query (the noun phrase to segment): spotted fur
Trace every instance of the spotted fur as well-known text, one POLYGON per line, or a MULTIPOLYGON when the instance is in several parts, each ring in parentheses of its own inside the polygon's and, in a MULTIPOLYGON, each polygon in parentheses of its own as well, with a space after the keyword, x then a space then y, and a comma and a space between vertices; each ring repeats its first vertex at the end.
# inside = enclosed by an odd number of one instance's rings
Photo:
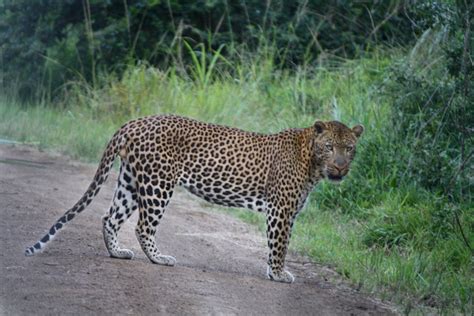
POLYGON ((336 121, 326 122, 317 121, 313 126, 301 129, 288 129, 276 134, 261 134, 243 131, 239 129, 205 123, 177 116, 151 116, 128 122, 117 131, 108 144, 93 180, 83 197, 54 224, 43 238, 24 252, 28 256, 37 253, 70 221, 90 203, 106 179, 116 156, 121 156, 121 166, 117 186, 110 209, 103 218, 103 235, 110 256, 127 259, 133 258, 133 252, 120 247, 116 236, 123 223, 138 209, 139 213, 136 235, 144 252, 153 263, 173 266, 176 261, 173 257, 162 254, 158 249, 155 238, 156 230, 177 185, 210 202, 225 206, 247 208, 266 214, 269 253, 267 274, 270 279, 283 282, 293 282, 293 276, 284 269, 289 240, 294 221, 314 186, 324 177, 337 182, 348 173, 350 164, 354 157, 357 139, 363 133, 363 127, 358 125, 351 129, 336 121))

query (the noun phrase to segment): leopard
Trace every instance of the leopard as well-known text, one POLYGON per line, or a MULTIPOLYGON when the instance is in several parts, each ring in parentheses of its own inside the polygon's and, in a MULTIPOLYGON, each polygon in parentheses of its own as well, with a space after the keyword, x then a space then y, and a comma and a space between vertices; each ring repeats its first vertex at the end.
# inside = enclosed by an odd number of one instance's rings
POLYGON ((116 157, 120 156, 120 166, 116 186, 110 207, 102 219, 102 228, 106 249, 112 258, 131 259, 135 256, 132 251, 121 247, 118 238, 118 231, 131 215, 138 210, 138 221, 134 232, 142 250, 152 263, 168 266, 175 266, 176 258, 160 253, 155 236, 157 229, 175 189, 180 186, 192 194, 214 204, 236 208, 246 208, 264 214, 268 249, 267 278, 274 281, 293 283, 294 277, 286 268, 285 261, 294 222, 317 183, 326 179, 333 182, 340 182, 348 173, 356 152, 356 145, 365 128, 360 124, 350 128, 338 121, 317 121, 309 127, 286 129, 280 132, 267 134, 245 131, 241 129, 208 123, 175 115, 155 115, 132 120, 123 125, 108 142, 93 179, 83 196, 59 218, 41 239, 24 252, 27 257, 42 251, 55 235, 89 205, 107 179, 116 157))

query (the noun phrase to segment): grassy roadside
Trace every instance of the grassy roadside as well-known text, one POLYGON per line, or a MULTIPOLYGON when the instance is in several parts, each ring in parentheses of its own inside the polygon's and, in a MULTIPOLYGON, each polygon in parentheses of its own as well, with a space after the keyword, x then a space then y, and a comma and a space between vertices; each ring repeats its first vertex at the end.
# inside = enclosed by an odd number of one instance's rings
MULTIPOLYGON (((311 125, 315 119, 339 119, 349 124, 362 123, 367 127, 350 177, 340 187, 322 183, 312 195, 309 205, 298 218, 291 247, 308 255, 318 262, 329 264, 346 277, 366 290, 401 303, 407 313, 422 305, 432 307, 443 313, 472 311, 472 255, 463 243, 455 226, 449 224, 453 212, 458 210, 463 227, 473 227, 473 206, 466 204, 452 205, 440 194, 429 192, 413 184, 399 180, 399 165, 392 160, 396 152, 408 152, 412 149, 401 143, 394 143, 388 130, 391 108, 386 98, 382 97, 381 90, 391 58, 376 56, 370 59, 348 62, 332 70, 321 68, 311 73, 303 69, 293 74, 276 71, 270 63, 252 64, 238 68, 232 75, 224 72, 218 73, 214 81, 205 81, 206 75, 190 79, 177 74, 173 69, 165 73, 143 65, 131 67, 121 79, 109 78, 102 88, 93 90, 80 85, 74 86, 67 98, 67 106, 53 108, 49 106, 23 107, 6 98, 0 99, 0 136, 20 141, 37 142, 41 148, 54 149, 81 160, 96 161, 101 154, 107 140, 122 123, 132 118, 149 114, 172 113, 260 132, 274 132, 285 128, 311 125)), ((262 219, 252 213, 239 211, 237 215, 252 223, 262 223, 262 219)), ((471 244, 474 238, 472 230, 467 230, 471 244)))

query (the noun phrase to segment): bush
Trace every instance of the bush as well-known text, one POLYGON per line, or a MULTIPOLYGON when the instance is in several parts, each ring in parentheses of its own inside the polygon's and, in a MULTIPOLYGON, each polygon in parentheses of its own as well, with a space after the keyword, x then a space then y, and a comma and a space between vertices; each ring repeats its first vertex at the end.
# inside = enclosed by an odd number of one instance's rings
POLYGON ((95 86, 101 73, 115 71, 120 75, 130 63, 140 60, 165 69, 172 65, 184 68, 191 61, 183 44, 185 40, 193 46, 203 43, 208 51, 215 50, 224 45, 223 54, 228 58, 237 57, 243 50, 251 53, 268 46, 276 48, 275 62, 283 67, 292 68, 296 65, 315 64, 329 54, 344 57, 353 57, 376 44, 396 45, 412 41, 419 31, 411 22, 416 16, 407 0, 383 1, 343 1, 331 2, 319 0, 301 1, 273 1, 269 2, 253 0, 240 1, 215 0, 185 1, 130 0, 125 2, 96 0, 74 1, 45 0, 41 1, 19 0, 0 1, 0 45, 4 88, 15 88, 23 98, 41 97, 41 93, 55 95, 60 86, 70 80, 83 80, 95 86), (246 47, 237 51, 235 47, 246 47))
POLYGON ((474 144, 472 124, 474 120, 474 75, 472 62, 465 60, 470 48, 471 42, 464 43, 463 28, 462 22, 466 19, 465 14, 459 15, 454 14, 449 20, 451 24, 441 26, 437 25, 425 32, 418 43, 407 56, 394 65, 392 69, 392 79, 387 89, 388 94, 394 96, 392 120, 400 146, 411 148, 409 154, 397 156, 405 167, 401 176, 412 183, 418 184, 430 190, 448 194, 451 199, 472 201, 474 191, 472 186, 474 167, 472 161, 474 144))

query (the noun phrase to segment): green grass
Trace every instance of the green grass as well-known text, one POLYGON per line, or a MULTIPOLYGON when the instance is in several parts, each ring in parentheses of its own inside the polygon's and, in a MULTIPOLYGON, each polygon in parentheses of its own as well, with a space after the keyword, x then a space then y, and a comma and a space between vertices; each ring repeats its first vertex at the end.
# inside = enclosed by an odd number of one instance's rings
POLYGON ((77 159, 88 161, 97 161, 100 157, 106 143, 117 127, 104 119, 100 122, 94 119, 89 113, 86 116, 79 111, 59 111, 49 107, 41 106, 24 108, 10 100, 2 100, 0 103, 0 134, 5 138, 21 142, 34 144, 41 149, 53 149, 77 159))
MULTIPOLYGON (((308 255, 317 262, 329 265, 357 285, 362 285, 365 290, 376 294, 383 299, 390 299, 401 304, 400 310, 405 313, 431 313, 435 311, 448 314, 461 311, 468 314, 472 307, 472 292, 473 288, 472 257, 461 240, 452 233, 448 238, 441 238, 433 226, 432 209, 437 209, 431 200, 432 196, 427 196, 416 201, 416 206, 405 208, 398 193, 389 194, 377 207, 366 211, 365 220, 346 214, 340 210, 322 211, 318 206, 318 191, 312 194, 312 201, 297 219, 289 249, 308 255)), ((237 210, 236 215, 246 222, 258 225, 263 234, 265 230, 263 215, 237 210)))
MULTIPOLYGON (((463 241, 458 227, 454 223, 453 214, 457 213, 470 244, 474 244, 473 206, 468 203, 453 203, 441 194, 428 191, 400 176, 403 167, 398 160, 399 155, 410 155, 411 150, 404 140, 399 142, 390 127, 392 110, 390 99, 383 94, 383 85, 387 78, 388 69, 394 58, 380 54, 371 58, 345 62, 334 68, 300 69, 292 73, 277 69, 269 59, 231 65, 233 71, 225 70, 229 67, 219 56, 211 58, 217 65, 204 65, 202 60, 196 58, 194 67, 186 73, 178 74, 177 68, 164 72, 145 65, 131 66, 121 78, 105 76, 101 88, 91 89, 87 85, 76 83, 71 85, 63 100, 54 105, 22 106, 7 98, 0 99, 0 137, 36 144, 42 148, 57 150, 78 159, 97 162, 108 139, 121 124, 132 118, 152 114, 172 113, 260 132, 275 132, 285 128, 310 126, 316 119, 338 119, 348 124, 363 123, 366 128, 349 178, 338 187, 322 182, 311 196, 309 204, 297 220, 291 246, 293 250, 307 254, 316 261, 330 265, 347 278, 367 291, 398 302, 406 313, 426 306, 442 313, 471 312, 473 283, 472 254, 463 241)), ((237 210, 236 215, 263 228, 265 220, 258 214, 237 210)))

